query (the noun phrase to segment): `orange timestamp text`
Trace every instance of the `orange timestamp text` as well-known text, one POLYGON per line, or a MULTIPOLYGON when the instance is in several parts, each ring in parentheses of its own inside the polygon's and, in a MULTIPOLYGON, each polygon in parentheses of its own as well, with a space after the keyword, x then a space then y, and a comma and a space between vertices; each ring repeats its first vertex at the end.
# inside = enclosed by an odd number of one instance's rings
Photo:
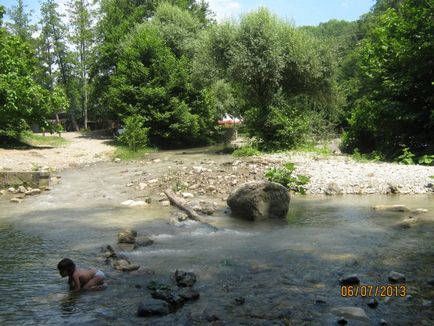
POLYGON ((341 286, 340 293, 342 297, 374 297, 372 296, 379 297, 406 297, 408 293, 406 285, 401 284, 399 285, 351 285, 341 286))

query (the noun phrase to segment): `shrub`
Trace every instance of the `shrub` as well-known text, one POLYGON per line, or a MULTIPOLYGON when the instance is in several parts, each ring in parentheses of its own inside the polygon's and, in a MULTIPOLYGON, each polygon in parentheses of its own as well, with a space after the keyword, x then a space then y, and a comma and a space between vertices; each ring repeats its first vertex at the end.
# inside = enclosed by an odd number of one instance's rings
POLYGON ((408 147, 404 147, 400 156, 398 156, 398 161, 403 164, 410 165, 415 163, 414 160, 415 155, 412 153, 408 147))
POLYGON ((309 177, 302 175, 293 175, 295 168, 294 163, 287 163, 280 167, 274 167, 266 171, 265 176, 269 181, 278 183, 295 192, 297 192, 302 194, 306 194, 306 189, 304 186, 311 181, 309 177))
POLYGON ((249 146, 245 146, 235 150, 232 154, 232 155, 236 157, 240 157, 251 156, 260 155, 260 150, 259 152, 256 148, 249 146))
POLYGON ((142 116, 138 115, 133 115, 124 119, 124 131, 118 138, 121 143, 129 147, 131 150, 136 151, 141 148, 145 148, 148 143, 148 134, 149 128, 143 127, 145 120, 142 116))

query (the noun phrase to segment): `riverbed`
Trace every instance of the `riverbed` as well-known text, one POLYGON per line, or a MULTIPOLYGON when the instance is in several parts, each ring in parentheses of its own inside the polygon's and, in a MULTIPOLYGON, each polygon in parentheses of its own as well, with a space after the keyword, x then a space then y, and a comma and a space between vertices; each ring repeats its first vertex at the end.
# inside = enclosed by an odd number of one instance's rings
MULTIPOLYGON (((335 325, 339 316, 332 314, 333 308, 348 306, 362 308, 374 326, 384 319, 391 325, 433 325, 434 287, 428 283, 434 276, 434 203, 432 194, 410 195, 356 195, 334 196, 313 195, 292 197, 287 220, 256 223, 241 221, 230 216, 222 197, 202 198, 216 201, 217 211, 207 219, 217 230, 196 222, 168 223, 177 209, 162 206, 159 200, 160 193, 152 194, 151 204, 146 207, 124 208, 119 204, 128 199, 140 199, 141 192, 129 184, 145 175, 159 177, 167 171, 169 165, 176 167, 175 161, 194 162, 200 157, 219 163, 229 159, 223 155, 178 152, 165 155, 166 159, 149 164, 141 162, 120 163, 106 162, 60 172, 60 183, 40 196, 28 198, 19 205, 0 200, 0 321, 2 325, 125 325, 134 324, 165 325, 316 325, 335 325), (175 313, 144 320, 135 315, 140 301, 151 296, 146 286, 152 281, 173 286, 172 275, 176 269, 194 272, 199 278, 195 286, 201 296, 198 301, 187 304, 175 313), (363 284, 381 285, 388 284, 387 276, 392 270, 405 275, 408 293, 405 297, 377 298, 379 305, 375 310, 366 306, 370 298, 341 296, 339 280, 348 275, 357 274, 363 284), (154 238, 154 245, 123 253, 142 268, 138 272, 124 273, 115 271, 98 258, 101 247, 108 244, 116 248, 116 234, 127 227, 154 238), (108 285, 104 291, 68 294, 66 280, 61 278, 56 269, 57 262, 64 257, 72 258, 79 266, 100 268, 108 275, 108 285), (429 212, 417 216, 418 222, 410 228, 405 229, 395 226, 410 213, 374 211, 371 207, 380 204, 401 204, 413 208, 426 208, 429 212)), ((350 320, 349 326, 361 323, 350 320)))

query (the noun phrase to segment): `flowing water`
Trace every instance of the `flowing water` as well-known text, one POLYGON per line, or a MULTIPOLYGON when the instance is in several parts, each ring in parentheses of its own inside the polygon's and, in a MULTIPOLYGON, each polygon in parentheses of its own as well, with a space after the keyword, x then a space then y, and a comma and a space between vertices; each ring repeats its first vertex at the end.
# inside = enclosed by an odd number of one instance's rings
MULTIPOLYGON (((211 320, 216 325, 335 325, 338 318, 329 312, 333 307, 352 306, 364 308, 374 326, 383 318, 391 325, 434 325, 434 288, 427 283, 434 275, 434 203, 432 195, 408 196, 297 196, 291 200, 287 221, 254 223, 240 221, 225 214, 223 205, 210 220, 219 230, 192 221, 172 225, 167 222, 176 210, 156 203, 144 208, 122 208, 119 203, 129 198, 129 189, 124 185, 144 170, 157 174, 164 172, 174 156, 169 155, 163 163, 155 165, 102 163, 85 168, 61 172, 62 182, 38 197, 28 198, 19 205, 0 200, 0 325, 123 325, 135 324, 164 325, 207 325, 211 320), (150 296, 146 286, 151 281, 168 284, 173 283, 171 276, 176 269, 192 271, 199 277, 195 287, 202 296, 197 302, 189 303, 173 314, 146 320, 135 316, 139 301, 150 296), (128 227, 152 236, 156 244, 126 254, 133 261, 146 269, 143 273, 117 273, 97 257, 101 246, 108 244, 115 246, 117 232, 128 227), (339 279, 346 275, 357 274, 363 284, 379 285, 388 283, 387 275, 391 270, 406 274, 409 298, 377 298, 380 303, 377 309, 367 307, 368 297, 345 298, 340 295, 339 279), (57 262, 64 257, 72 258, 79 266, 100 268, 108 275, 108 286, 104 291, 70 294, 65 280, 60 277, 56 269, 57 262), (372 206, 378 204, 403 204, 413 208, 427 208, 429 213, 418 216, 419 224, 407 230, 393 226, 409 214, 373 211, 372 206), (245 304, 236 305, 235 298, 245 298, 245 304)), ((208 154, 198 153, 182 159, 192 162, 208 154)))

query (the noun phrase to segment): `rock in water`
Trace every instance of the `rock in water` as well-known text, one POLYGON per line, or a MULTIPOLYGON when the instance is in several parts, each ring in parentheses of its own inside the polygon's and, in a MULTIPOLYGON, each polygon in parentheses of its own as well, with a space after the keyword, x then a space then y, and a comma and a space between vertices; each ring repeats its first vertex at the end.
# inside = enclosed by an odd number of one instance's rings
POLYGON ((360 280, 357 275, 353 275, 346 277, 340 280, 340 285, 353 285, 360 284, 360 280))
POLYGON ((138 244, 136 245, 141 247, 144 246, 148 246, 153 244, 155 242, 152 239, 145 235, 144 235, 136 238, 135 243, 138 244))
POLYGON ((403 212, 409 212, 410 210, 407 206, 403 205, 377 205, 372 208, 375 210, 382 211, 386 211, 403 212))
POLYGON ((168 303, 164 301, 149 298, 141 302, 140 303, 138 307, 137 314, 138 316, 143 317, 162 316, 166 315, 170 313, 170 307, 168 303))
POLYGON ((368 323, 370 322, 369 318, 364 310, 360 308, 354 307, 336 307, 338 308, 334 308, 330 311, 335 315, 341 317, 343 317, 349 319, 357 320, 368 323))
POLYGON ((402 274, 394 271, 391 271, 388 276, 388 280, 392 283, 402 283, 406 281, 405 275, 402 274))
POLYGON ((200 295, 197 291, 190 287, 188 288, 183 288, 178 291, 178 295, 186 301, 194 301, 199 299, 200 295))
POLYGON ((271 218, 286 218, 289 207, 290 197, 288 190, 283 186, 277 183, 265 181, 256 181, 243 184, 228 196, 227 202, 232 211, 235 215, 248 220, 259 220, 271 218))
POLYGON ((137 232, 134 230, 125 230, 119 233, 118 234, 118 243, 123 243, 134 244, 136 240, 137 232))
POLYGON ((176 282, 179 287, 191 287, 195 284, 196 280, 196 276, 195 274, 191 272, 187 272, 181 271, 176 270, 174 275, 175 279, 176 282))

